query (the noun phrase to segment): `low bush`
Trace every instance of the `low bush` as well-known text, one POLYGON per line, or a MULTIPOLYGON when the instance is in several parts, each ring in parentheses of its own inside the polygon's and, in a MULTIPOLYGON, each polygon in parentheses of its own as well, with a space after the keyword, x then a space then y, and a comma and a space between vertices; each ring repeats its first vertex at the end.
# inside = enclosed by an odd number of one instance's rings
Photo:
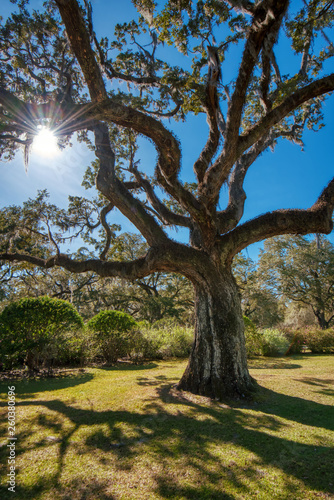
POLYGON ((162 349, 164 342, 158 331, 151 328, 151 326, 145 327, 145 329, 142 325, 135 335, 135 344, 133 350, 130 354, 131 358, 136 360, 140 360, 144 359, 148 360, 159 359, 163 359, 162 349))
POLYGON ((290 346, 288 350, 288 354, 295 354, 300 353, 307 349, 316 354, 327 353, 334 353, 334 328, 323 330, 319 328, 307 328, 293 331, 288 331, 286 335, 290 342, 290 346))
POLYGON ((58 364, 63 365, 78 365, 83 366, 92 362, 97 358, 99 353, 96 344, 93 333, 88 328, 83 328, 76 330, 68 330, 62 337, 62 344, 60 347, 57 358, 58 364))
POLYGON ((247 356, 249 358, 253 356, 257 356, 262 355, 263 351, 263 342, 262 335, 257 329, 253 322, 246 316, 243 316, 244 323, 245 327, 245 342, 246 346, 247 356))
POLYGON ((290 344, 289 340, 285 337, 284 333, 276 329, 266 329, 262 331, 262 352, 264 356, 278 356, 285 355, 289 348, 290 344))
POLYGON ((5 369, 13 367, 17 363, 24 362, 29 370, 36 370, 42 365, 50 367, 54 363, 58 363, 65 346, 64 340, 70 329, 74 334, 84 325, 81 317, 72 305, 63 300, 47 297, 21 299, 5 307, 0 316, 0 327, 1 363, 5 369))
POLYGON ((172 328, 179 327, 180 325, 176 318, 167 316, 154 322, 154 323, 150 325, 151 328, 159 330, 171 330, 172 328))
POLYGON ((190 355, 191 350, 193 342, 193 329, 180 326, 176 326, 170 329, 160 330, 163 341, 163 346, 159 349, 163 357, 175 357, 184 358, 190 355))
POLYGON ((284 334, 287 339, 289 343, 289 345, 288 349, 286 353, 288 355, 298 354, 302 353, 305 349, 306 348, 306 344, 304 332, 303 330, 295 330, 285 329, 284 334))
POLYGON ((334 352, 334 328, 328 329, 327 330, 315 329, 306 329, 303 334, 304 339, 305 343, 310 350, 314 353, 330 353, 334 352))
POLYGON ((114 311, 106 310, 99 313, 88 321, 87 326, 94 336, 97 354, 101 354, 106 362, 111 363, 115 363, 118 358, 130 355, 135 348, 136 341, 134 331, 137 326, 136 322, 129 314, 118 311, 114 311))
POLYGON ((183 358, 189 356, 192 347, 193 339, 193 329, 185 327, 173 323, 160 321, 152 325, 143 324, 142 321, 139 325, 141 335, 140 356, 146 359, 164 359, 170 357, 178 357, 183 358))

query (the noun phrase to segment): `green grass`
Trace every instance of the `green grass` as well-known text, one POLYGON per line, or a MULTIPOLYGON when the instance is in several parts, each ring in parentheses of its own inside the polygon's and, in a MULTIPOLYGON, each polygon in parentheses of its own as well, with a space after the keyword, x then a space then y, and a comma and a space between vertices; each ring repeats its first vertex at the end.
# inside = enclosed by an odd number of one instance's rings
MULTIPOLYGON (((291 499, 334 498, 334 357, 302 355, 285 358, 252 360, 250 364, 251 373, 258 381, 260 389, 254 401, 230 405, 183 393, 178 393, 173 386, 179 379, 186 365, 185 361, 160 361, 141 366, 122 365, 115 368, 75 370, 48 380, 14 381, 17 392, 17 486, 15 495, 8 491, 6 483, 8 448, 1 446, 0 451, 2 480, 0 498, 65 500, 148 499, 264 499, 291 499)), ((7 445, 7 386, 12 383, 6 379, 1 386, 1 413, 0 444, 7 445)))

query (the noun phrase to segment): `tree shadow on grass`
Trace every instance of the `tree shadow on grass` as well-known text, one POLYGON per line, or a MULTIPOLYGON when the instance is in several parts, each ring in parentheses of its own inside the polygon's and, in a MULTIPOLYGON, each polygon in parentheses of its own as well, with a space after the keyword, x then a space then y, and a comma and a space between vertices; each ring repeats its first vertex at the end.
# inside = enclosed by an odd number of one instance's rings
POLYGON ((330 431, 334 431, 334 406, 321 404, 313 401, 294 396, 290 396, 275 392, 266 388, 259 386, 259 393, 258 397, 260 402, 255 401, 245 405, 241 405, 240 408, 247 408, 267 414, 283 418, 289 421, 296 422, 303 425, 322 428, 330 431))
POLYGON ((311 385, 317 386, 321 386, 334 385, 334 379, 329 379, 310 377, 302 377, 304 378, 299 378, 298 381, 311 385))
POLYGON ((334 395, 334 379, 330 379, 311 377, 302 377, 304 378, 299 378, 298 381, 314 387, 319 389, 314 391, 315 392, 319 394, 325 395, 333 397, 334 395))
POLYGON ((173 381, 177 380, 176 379, 171 377, 167 377, 163 375, 159 375, 161 376, 155 376, 150 378, 148 377, 137 377, 137 384, 143 386, 160 386, 162 382, 173 381))
POLYGON ((24 399, 29 397, 33 394, 48 391, 52 391, 74 387, 78 385, 87 383, 93 379, 94 375, 83 370, 81 371, 76 370, 72 372, 67 371, 59 372, 56 376, 50 377, 45 377, 34 379, 25 379, 10 381, 10 380, 0 384, 0 394, 6 395, 8 391, 8 386, 14 385, 17 396, 24 399))
POLYGON ((270 369, 297 369, 302 367, 302 365, 296 363, 292 363, 285 358, 280 359, 276 358, 272 359, 265 359, 259 358, 257 359, 250 359, 248 362, 248 367, 251 369, 267 370, 270 369))
MULTIPOLYGON (((308 490, 315 490, 323 494, 334 493, 332 474, 334 462, 333 450, 330 446, 299 443, 274 434, 296 423, 333 430, 333 407, 281 394, 262 388, 260 401, 231 406, 203 398, 203 402, 189 394, 177 391, 161 377, 157 382, 156 396, 148 398, 143 412, 119 410, 98 411, 73 407, 58 399, 41 401, 21 401, 20 406, 41 406, 53 412, 46 416, 36 415, 37 424, 56 436, 51 444, 57 448, 57 470, 47 482, 38 482, 28 489, 18 485, 16 498, 23 500, 37 498, 41 492, 57 492, 54 498, 66 498, 66 492, 72 486, 64 486, 63 474, 68 475, 66 457, 68 453, 76 452, 77 441, 72 439, 79 428, 92 429, 80 443, 80 456, 87 455, 105 467, 116 467, 128 491, 133 492, 131 482, 138 463, 142 457, 149 457, 152 470, 149 465, 147 473, 153 483, 152 498, 173 499, 205 499, 220 500, 236 498, 223 487, 228 483, 244 498, 251 497, 255 484, 257 490, 269 495, 275 491, 275 485, 271 485, 271 493, 261 489, 266 473, 263 469, 269 466, 285 473, 285 487, 286 498, 295 498, 296 479, 304 484, 308 490), (246 453, 244 466, 236 463, 241 453, 246 453), (67 425, 62 424, 65 417, 67 425), (233 460, 233 453, 238 455, 233 460)), ((108 482, 97 477, 95 482, 100 491, 96 496, 88 479, 91 472, 87 469, 87 489, 81 489, 73 499, 112 499, 108 490, 108 482)), ((43 438, 33 446, 38 451, 50 445, 48 438, 43 438)), ((136 495, 127 493, 123 498, 151 498, 141 492, 139 487, 136 495)), ((18 435, 18 443, 24 443, 24 436, 18 435)), ((28 451, 23 448, 18 453, 28 451)))
POLYGON ((99 369, 107 371, 136 371, 152 369, 156 368, 158 366, 157 364, 152 362, 145 364, 146 363, 137 364, 129 362, 125 362, 123 363, 118 363, 115 365, 105 365, 99 366, 99 369))
POLYGON ((22 500, 35 500, 41 498, 46 491, 51 494, 47 498, 66 500, 117 500, 111 493, 104 493, 104 490, 108 489, 108 481, 96 481, 74 480, 68 484, 68 486, 61 489, 55 489, 55 484, 53 479, 46 481, 44 479, 35 482, 29 487, 23 488, 17 485, 14 493, 8 490, 7 486, 0 485, 0 496, 1 500, 19 499, 22 500))
MULTIPOLYGON (((26 394, 64 389, 88 382, 93 379, 94 375, 81 368, 81 369, 73 368, 75 369, 60 369, 53 371, 50 376, 43 372, 35 374, 34 378, 28 378, 24 370, 16 370, 13 376, 8 372, 0 372, 0 394, 7 394, 8 390, 8 386, 15 386, 18 396, 24 398, 26 394)), ((121 363, 111 366, 98 366, 99 370, 110 371, 137 371, 153 369, 159 366, 155 363, 150 363, 138 365, 130 363, 121 363)))

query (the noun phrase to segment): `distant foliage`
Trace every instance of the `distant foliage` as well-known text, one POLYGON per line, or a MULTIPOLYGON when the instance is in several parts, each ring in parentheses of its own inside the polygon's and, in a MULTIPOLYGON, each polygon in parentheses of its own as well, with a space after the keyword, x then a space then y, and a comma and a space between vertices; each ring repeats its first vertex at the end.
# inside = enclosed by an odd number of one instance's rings
POLYGON ((243 314, 249 319, 259 328, 264 328, 273 327, 283 320, 282 308, 278 296, 274 293, 273 288, 269 286, 267 281, 259 271, 257 264, 251 259, 239 253, 233 260, 233 273, 238 285, 240 291, 243 314))
POLYGON ((304 236, 286 235, 267 240, 264 244, 264 249, 260 255, 258 272, 269 288, 276 293, 276 297, 283 296, 288 301, 303 306, 308 306, 309 310, 313 312, 318 327, 325 330, 333 325, 334 297, 333 291, 334 283, 334 245, 326 238, 322 236, 312 240, 304 236))
POLYGON ((289 302, 285 310, 284 321, 280 322, 286 332, 301 330, 310 327, 315 329, 318 325, 315 315, 310 306, 304 306, 298 303, 294 302, 289 302))
POLYGON ((160 320, 151 325, 150 325, 145 322, 140 322, 140 331, 142 335, 141 356, 146 359, 164 359, 170 357, 177 357, 184 358, 189 356, 192 347, 194 334, 193 329, 179 325, 173 320, 170 319, 166 320, 160 320))
POLYGON ((315 329, 305 330, 305 342, 309 349, 314 353, 330 353, 334 352, 334 328, 323 330, 319 328, 315 329))
POLYGON ((93 332, 97 349, 106 361, 110 363, 115 363, 119 357, 124 357, 132 352, 134 345, 134 331, 137 325, 136 321, 128 314, 118 311, 102 311, 88 321, 87 326, 90 331, 93 332))
POLYGON ((287 339, 289 342, 289 347, 286 353, 288 355, 299 354, 303 352, 305 350, 306 346, 304 331, 305 330, 297 329, 293 329, 285 328, 284 330, 284 334, 287 339))
POLYGON ((266 329, 262 331, 262 351, 264 356, 280 356, 285 355, 288 351, 290 344, 289 340, 286 337, 283 332, 276 329, 266 329))
POLYGON ((30 370, 38 369, 41 365, 51 365, 56 359, 58 362, 67 349, 67 341, 73 333, 84 325, 81 317, 72 305, 62 300, 48 297, 39 298, 26 298, 8 305, 0 315, 0 329, 1 363, 5 368, 10 367, 19 362, 24 362, 30 370))
POLYGON ((170 357, 186 357, 190 354, 193 341, 193 329, 184 327, 177 324, 175 319, 167 318, 157 321, 152 325, 147 321, 135 322, 133 318, 127 314, 116 311, 102 311, 87 323, 88 329, 93 332, 98 353, 108 362, 115 363, 117 359, 126 356, 136 361, 144 359, 164 359, 170 357))
POLYGON ((247 357, 262 355, 263 351, 263 341, 261 333, 257 329, 253 322, 246 316, 243 316, 244 323, 245 327, 245 339, 246 345, 247 357))
POLYGON ((288 333, 288 338, 290 338, 290 347, 288 353, 290 354, 301 353, 305 349, 311 350, 311 352, 315 354, 328 353, 334 353, 334 328, 323 330, 319 328, 312 328, 306 329, 293 331, 288 333))

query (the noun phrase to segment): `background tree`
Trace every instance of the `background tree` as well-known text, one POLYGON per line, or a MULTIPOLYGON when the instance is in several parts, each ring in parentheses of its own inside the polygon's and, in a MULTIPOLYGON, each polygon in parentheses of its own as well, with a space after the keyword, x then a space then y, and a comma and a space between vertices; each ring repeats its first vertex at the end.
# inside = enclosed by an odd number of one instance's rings
POLYGON ((254 388, 247 366, 240 299, 231 268, 233 257, 248 245, 272 236, 285 234, 328 233, 332 230, 332 217, 334 202, 334 178, 308 210, 277 210, 241 223, 246 196, 243 188, 246 172, 267 147, 274 147, 281 137, 301 144, 304 127, 315 128, 321 124, 323 96, 334 90, 334 73, 326 75, 328 59, 333 56, 333 45, 328 39, 333 22, 332 1, 306 0, 295 15, 287 0, 239 1, 170 1, 158 8, 149 0, 135 0, 140 17, 116 27, 115 38, 99 40, 94 30, 91 5, 88 1, 58 0, 47 2, 45 12, 28 13, 25 0, 20 0, 20 11, 5 22, 0 33, 1 50, 0 91, 1 146, 4 157, 11 157, 20 146, 25 148, 26 158, 39 125, 50 126, 63 146, 75 131, 90 142, 98 159, 92 167, 99 195, 93 203, 83 199, 71 199, 68 212, 40 212, 41 224, 37 229, 15 225, 2 233, 1 258, 8 261, 25 262, 47 268, 60 266, 74 273, 94 272, 102 277, 114 276, 123 279, 140 279, 154 272, 180 273, 193 283, 195 294, 195 340, 188 366, 179 384, 180 388, 217 398, 244 395, 254 388), (181 147, 165 119, 184 119, 189 112, 204 114, 210 129, 201 153, 193 166, 196 179, 195 186, 180 182, 181 147), (145 239, 149 248, 145 255, 130 261, 120 262, 107 256, 115 232, 107 221, 115 207, 132 223, 145 239), (100 247, 93 258, 83 253, 79 259, 61 251, 65 231, 85 235, 100 226, 104 231, 100 247), (280 40, 290 42, 292 51, 299 56, 298 67, 289 75, 282 75, 276 56, 280 40), (223 81, 225 52, 234 41, 243 52, 236 76, 230 83, 223 81), (138 134, 152 142, 157 151, 153 173, 150 165, 139 165, 138 134), (184 56, 191 56, 191 66, 176 67, 161 59, 165 43, 175 45, 184 56), (189 245, 174 241, 166 230, 170 225, 189 229, 189 245), (224 209, 219 209, 220 193, 223 185, 228 187, 229 199, 224 209), (48 251, 41 251, 37 244, 48 241, 48 251), (100 214, 93 225, 92 216, 99 210, 100 214))
MULTIPOLYGON (((188 324, 193 322, 193 292, 191 284, 185 277, 174 273, 153 273, 149 276, 131 282, 117 278, 102 278, 92 272, 81 274, 73 274, 65 269, 54 267, 47 269, 21 263, 16 264, 4 262, 1 269, 0 280, 1 292, 0 299, 0 310, 14 300, 26 297, 39 297, 44 295, 69 301, 83 317, 88 319, 105 309, 120 310, 132 315, 138 320, 146 320, 152 323, 165 317, 173 318, 179 323, 188 324)), ((144 240, 137 234, 123 233, 115 238, 107 254, 120 261, 133 259, 140 256, 147 249, 144 240)), ((84 250, 82 247, 76 254, 79 258, 84 250)), ((98 244, 92 235, 89 240, 98 244)))
POLYGON ((321 329, 328 329, 334 323, 334 245, 325 238, 320 236, 312 240, 299 236, 284 236, 267 240, 264 245, 264 249, 261 253, 259 264, 259 270, 269 286, 279 294, 290 300, 311 308, 321 329))
POLYGON ((290 301, 288 303, 285 311, 283 327, 293 331, 302 329, 306 329, 310 327, 317 327, 318 322, 312 310, 312 308, 296 302, 290 301))
POLYGON ((233 261, 233 273, 240 291, 242 309, 244 315, 252 320, 255 325, 264 328, 268 328, 273 326, 282 321, 284 317, 285 305, 277 291, 270 286, 266 280, 266 276, 259 272, 257 264, 252 259, 241 254, 238 254, 233 261))

